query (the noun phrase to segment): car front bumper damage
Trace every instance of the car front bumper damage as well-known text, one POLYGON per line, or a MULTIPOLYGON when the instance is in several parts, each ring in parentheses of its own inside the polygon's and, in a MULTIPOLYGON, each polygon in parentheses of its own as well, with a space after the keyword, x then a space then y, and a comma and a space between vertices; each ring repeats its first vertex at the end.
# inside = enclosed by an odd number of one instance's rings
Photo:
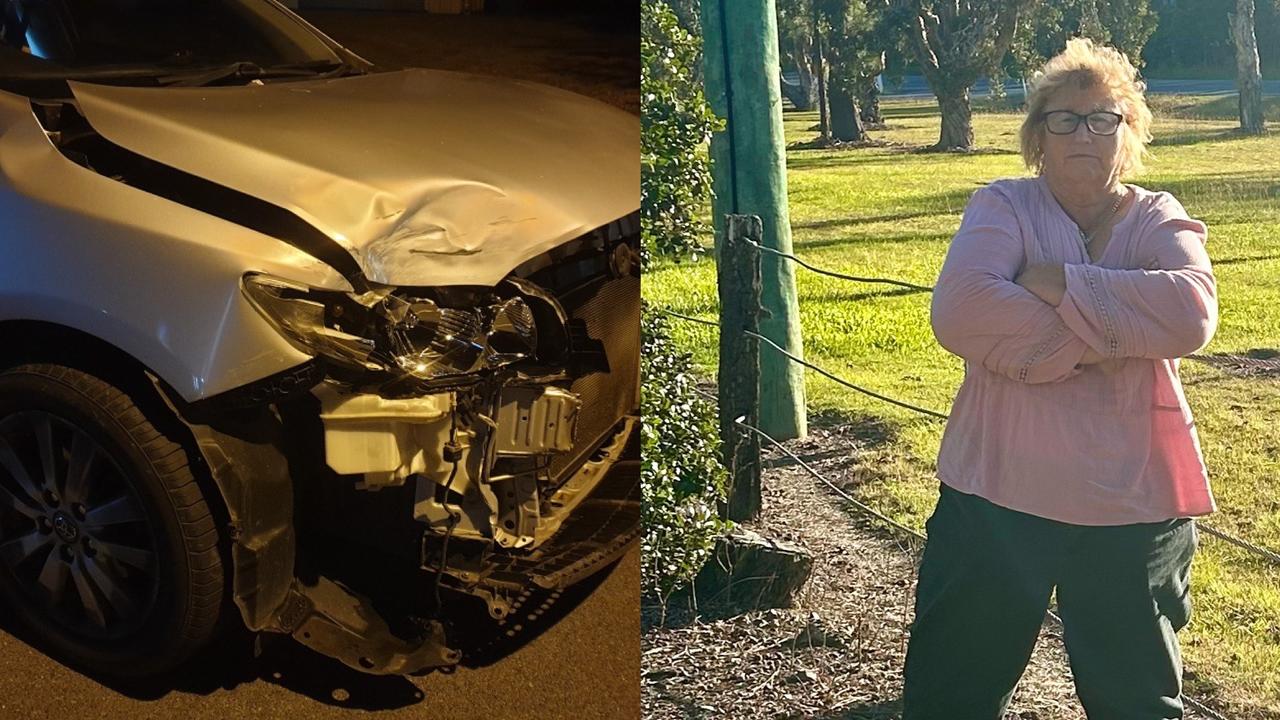
POLYGON ((166 392, 170 404, 187 423, 226 506, 230 531, 234 598, 249 630, 284 634, 359 671, 377 674, 406 674, 458 663, 463 657, 446 636, 439 590, 483 600, 498 630, 534 589, 559 591, 599 571, 633 547, 639 536, 638 340, 639 279, 631 276, 602 280, 566 302, 566 313, 581 321, 577 330, 601 355, 598 361, 538 375, 504 368, 470 384, 413 393, 384 393, 334 378, 322 368, 302 368, 254 389, 249 407, 188 404, 166 392), (378 583, 349 582, 339 570, 332 573, 307 536, 318 528, 351 540, 345 545, 395 545, 393 552, 410 556, 417 575, 433 579, 437 605, 420 596, 411 622, 385 612, 385 593, 410 593, 378 583), (323 521, 301 521, 308 503, 326 506, 323 521), (382 509, 362 517, 347 508, 376 503, 382 509), (376 541, 380 524, 395 526, 376 541))

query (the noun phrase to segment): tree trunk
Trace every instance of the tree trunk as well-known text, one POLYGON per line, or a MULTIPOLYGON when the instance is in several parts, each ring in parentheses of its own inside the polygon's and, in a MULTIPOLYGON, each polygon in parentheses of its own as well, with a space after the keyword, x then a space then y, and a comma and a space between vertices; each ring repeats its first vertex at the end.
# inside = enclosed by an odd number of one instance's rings
POLYGON ((817 102, 820 113, 820 138, 823 143, 829 142, 831 138, 830 130, 829 107, 827 92, 827 66, 823 53, 821 38, 815 38, 813 49, 813 66, 816 77, 817 93, 817 102))
POLYGON ((883 124, 883 118, 880 107, 880 92, 873 77, 863 79, 860 84, 858 100, 858 105, 860 109, 860 118, 864 123, 883 124))
POLYGON ((835 140, 847 142, 859 142, 866 139, 866 134, 852 93, 837 85, 833 86, 830 93, 831 123, 832 136, 835 140))
POLYGON ((795 109, 799 111, 812 111, 817 103, 814 97, 816 89, 812 86, 812 77, 806 65, 804 70, 799 74, 801 75, 799 84, 792 85, 783 81, 781 87, 782 95, 791 102, 795 109))
POLYGON ((810 58, 806 52, 802 63, 798 63, 798 70, 800 74, 800 88, 803 95, 804 106, 802 109, 806 111, 812 111, 817 105, 817 84, 810 58))
POLYGON ((1260 66, 1254 27, 1254 0, 1236 0, 1236 12, 1229 15, 1230 31, 1235 44, 1239 95, 1239 116, 1241 129, 1246 133, 1261 134, 1265 128, 1263 114, 1260 66))
POLYGON ((939 150, 972 150, 974 146, 974 136, 972 126, 972 116, 968 88, 954 94, 937 94, 941 113, 941 130, 939 143, 933 148, 939 150))
POLYGON ((788 48, 786 55, 797 72, 799 81, 798 85, 790 85, 783 83, 781 87, 783 94, 793 105, 798 111, 812 111, 816 106, 816 87, 811 58, 812 54, 808 46, 796 43, 794 47, 788 48))

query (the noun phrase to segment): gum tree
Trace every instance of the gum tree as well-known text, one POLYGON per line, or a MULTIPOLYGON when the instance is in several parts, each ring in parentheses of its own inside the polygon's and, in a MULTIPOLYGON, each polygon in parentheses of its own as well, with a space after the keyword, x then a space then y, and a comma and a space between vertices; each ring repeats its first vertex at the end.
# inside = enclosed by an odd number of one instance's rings
POLYGON ((888 0, 777 0, 780 47, 800 74, 800 87, 782 87, 798 109, 819 109, 822 140, 856 141, 866 139, 858 104, 869 95, 868 86, 874 88, 874 79, 883 69, 886 40, 882 21, 888 0))
POLYGON ((874 78, 883 71, 885 41, 882 27, 883 3, 876 0, 815 0, 817 13, 826 38, 825 44, 831 67, 831 77, 829 97, 833 138, 844 141, 866 140, 863 118, 859 105, 867 94, 867 86, 874 87, 874 78))
POLYGON ((1265 130, 1262 100, 1262 82, 1255 30, 1255 0, 1236 0, 1234 13, 1228 15, 1230 31, 1235 48, 1239 97, 1239 115, 1241 130, 1251 134, 1262 134, 1265 130))
POLYGON ((818 96, 818 83, 814 65, 814 39, 813 16, 810 0, 777 0, 776 5, 780 53, 797 73, 798 83, 794 85, 783 83, 781 88, 783 93, 799 111, 809 111, 817 108, 818 96))
POLYGON ((938 101, 942 118, 940 137, 933 149, 969 151, 975 148, 969 92, 979 77, 987 74, 1001 62, 1014 40, 1020 22, 1040 0, 895 0, 893 8, 896 23, 904 34, 908 53, 913 57, 938 101))

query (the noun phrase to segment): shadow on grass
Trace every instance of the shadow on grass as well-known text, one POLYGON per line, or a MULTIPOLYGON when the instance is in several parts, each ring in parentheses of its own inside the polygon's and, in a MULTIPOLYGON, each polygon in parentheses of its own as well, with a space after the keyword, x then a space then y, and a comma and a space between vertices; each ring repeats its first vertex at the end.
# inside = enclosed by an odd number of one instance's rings
POLYGON ((903 156, 936 159, 941 162, 952 158, 996 155, 1003 156, 1014 156, 1019 154, 1015 151, 1002 148, 982 147, 969 151, 938 150, 933 146, 903 146, 850 147, 835 149, 823 149, 811 151, 817 153, 800 157, 787 156, 787 166, 789 170, 808 171, 843 167, 856 168, 883 165, 902 164, 903 156))
POLYGON ((1211 263, 1216 267, 1252 262, 1261 262, 1273 260, 1280 260, 1280 255, 1267 255, 1265 256, 1257 256, 1229 258, 1214 260, 1211 263))
POLYGON ((791 226, 793 230, 798 229, 822 229, 834 227, 850 227, 876 223, 897 222, 944 214, 940 209, 922 209, 882 215, 857 217, 835 218, 804 222, 793 222, 791 226))
MULTIPOLYGON (((957 188, 934 194, 907 198, 907 202, 891 213, 805 221, 792 223, 792 230, 824 230, 834 228, 852 228, 879 223, 892 223, 938 216, 954 216, 962 213, 973 193, 979 188, 988 185, 987 181, 974 181, 972 187, 957 188)), ((932 241, 950 239, 953 231, 939 233, 903 233, 887 234, 871 238, 824 239, 806 242, 796 246, 807 248, 817 248, 864 241, 887 242, 923 240, 932 241)))
POLYGON ((1015 156, 1020 155, 1019 151, 1006 148, 983 146, 979 146, 969 149, 940 148, 936 145, 930 145, 916 147, 909 151, 913 154, 921 155, 959 156, 964 157, 995 155, 1015 156))
MULTIPOLYGON (((718 304, 705 302, 682 305, 677 302, 671 302, 663 304, 652 303, 651 308, 667 310, 703 319, 712 322, 717 322, 720 309, 718 304)), ((703 325, 682 318, 667 316, 668 323, 678 323, 693 326, 703 325)))
MULTIPOLYGON (((1234 121, 1238 119, 1238 101, 1236 93, 1218 95, 1209 101, 1203 101, 1194 95, 1188 96, 1177 95, 1154 99, 1151 103, 1153 112, 1159 117, 1168 118, 1179 118, 1203 120, 1219 120, 1234 121)), ((1280 110, 1280 98, 1268 97, 1264 101, 1264 117, 1274 117, 1280 110)))
POLYGON ((924 197, 918 198, 908 206, 895 212, 886 214, 835 218, 792 223, 792 229, 823 229, 835 227, 852 227, 871 224, 899 222, 942 215, 953 215, 961 213, 973 192, 986 183, 975 183, 974 188, 964 188, 924 197))
POLYGON ((888 233, 880 235, 860 236, 844 236, 811 240, 794 243, 797 250, 814 250, 832 247, 872 244, 919 242, 936 242, 948 240, 952 237, 953 231, 936 233, 888 233))
POLYGON ((1162 180, 1142 186, 1154 191, 1166 191, 1172 194, 1185 205, 1193 205, 1205 198, 1225 200, 1235 203, 1252 200, 1268 200, 1280 197, 1280 178, 1275 175, 1217 173, 1191 176, 1176 179, 1162 180))
POLYGON ((804 171, 866 167, 870 166, 899 164, 903 162, 903 156, 909 155, 911 151, 901 148, 876 147, 869 148, 827 149, 814 151, 821 154, 812 154, 800 157, 787 156, 787 170, 804 171))
MULTIPOLYGON (((891 289, 856 292, 834 292, 811 294, 805 294, 802 299, 807 303, 817 303, 824 304, 857 302, 875 299, 880 299, 916 295, 929 295, 931 291, 924 289, 902 288, 891 289)), ((872 286, 871 284, 862 284, 862 288, 872 286)))
POLYGON ((1206 143, 1219 142, 1256 137, 1242 132, 1237 127, 1227 130, 1214 130, 1188 131, 1159 135, 1151 143, 1152 148, 1184 146, 1206 143))
POLYGON ((939 117, 939 110, 936 104, 928 105, 904 106, 893 106, 882 104, 881 111, 882 116, 885 120, 898 119, 911 119, 934 118, 939 117))
POLYGON ((818 135, 810 139, 797 141, 787 144, 786 150, 818 150, 834 152, 874 149, 891 151, 900 150, 905 147, 911 147, 875 138, 868 135, 862 140, 843 140, 835 139, 825 140, 818 135))
MULTIPOLYGON (((882 103, 881 108, 881 115, 884 120, 939 118, 939 109, 935 102, 926 104, 923 98, 916 102, 906 102, 895 100, 882 103)), ((818 110, 797 110, 793 108, 788 108, 783 111, 783 118, 785 122, 808 122, 806 129, 816 129, 820 120, 818 110)), ((863 122, 871 129, 877 129, 876 124, 863 122)))
POLYGON ((883 418, 875 415, 857 414, 829 409, 823 409, 809 414, 809 427, 835 433, 856 441, 869 450, 897 442, 897 429, 883 418))

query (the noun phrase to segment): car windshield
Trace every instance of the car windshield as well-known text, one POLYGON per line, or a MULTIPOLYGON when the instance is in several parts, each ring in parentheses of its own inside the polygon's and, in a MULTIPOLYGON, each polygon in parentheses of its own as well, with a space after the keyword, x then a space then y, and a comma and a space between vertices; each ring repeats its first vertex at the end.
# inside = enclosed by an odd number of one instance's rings
POLYGON ((266 0, 0 0, 0 76, 19 77, 62 75, 68 77, 107 75, 118 69, 121 76, 148 77, 148 68, 156 71, 151 76, 167 76, 247 63, 259 67, 321 68, 342 62, 325 42, 302 23, 266 0))

